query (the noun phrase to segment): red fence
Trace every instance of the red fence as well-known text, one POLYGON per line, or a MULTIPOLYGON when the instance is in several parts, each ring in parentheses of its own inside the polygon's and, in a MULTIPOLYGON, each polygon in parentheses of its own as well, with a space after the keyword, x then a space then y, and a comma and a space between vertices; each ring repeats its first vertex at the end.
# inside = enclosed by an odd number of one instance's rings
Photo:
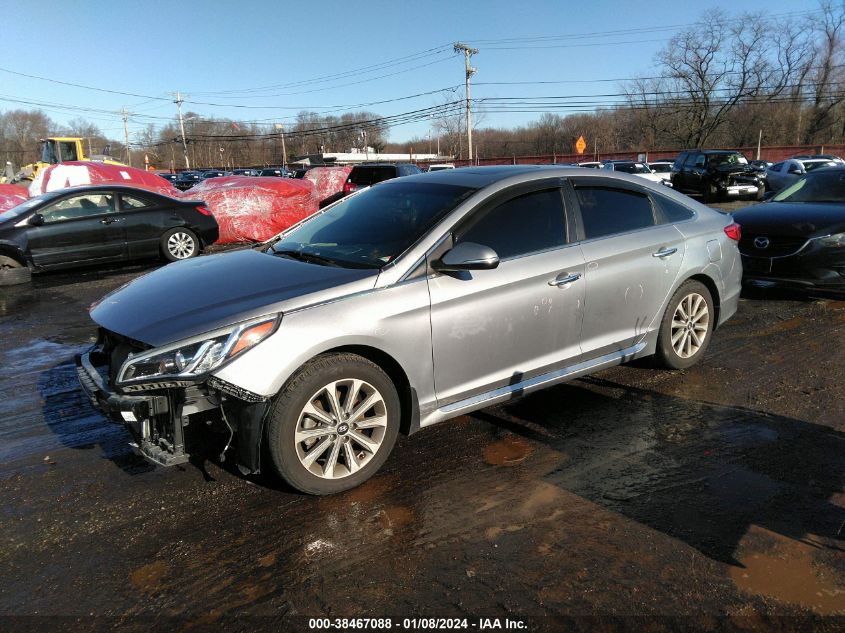
MULTIPOLYGON (((609 159, 630 159, 637 160, 639 155, 646 155, 648 161, 667 160, 673 160, 683 149, 658 149, 627 152, 601 153, 597 156, 593 154, 559 154, 499 157, 474 159, 473 161, 463 160, 456 160, 452 162, 457 166, 466 166, 471 164, 482 165, 574 163, 609 159)), ((845 145, 823 146, 777 146, 761 147, 760 158, 774 162, 780 161, 795 155, 824 153, 840 155, 845 155, 845 145)), ((728 148, 724 149, 737 149, 743 153, 750 159, 757 159, 757 147, 728 148)))

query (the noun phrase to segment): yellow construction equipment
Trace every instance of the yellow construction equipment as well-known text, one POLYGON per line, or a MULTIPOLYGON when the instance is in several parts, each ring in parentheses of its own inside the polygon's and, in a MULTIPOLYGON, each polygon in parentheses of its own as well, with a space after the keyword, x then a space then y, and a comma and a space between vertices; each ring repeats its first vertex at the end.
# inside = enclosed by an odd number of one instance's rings
POLYGON ((106 155, 86 156, 83 145, 83 138, 77 137, 52 137, 41 140, 41 153, 39 161, 25 166, 17 172, 11 182, 25 184, 34 180, 40 170, 54 164, 72 161, 96 161, 119 165, 124 164, 106 155))

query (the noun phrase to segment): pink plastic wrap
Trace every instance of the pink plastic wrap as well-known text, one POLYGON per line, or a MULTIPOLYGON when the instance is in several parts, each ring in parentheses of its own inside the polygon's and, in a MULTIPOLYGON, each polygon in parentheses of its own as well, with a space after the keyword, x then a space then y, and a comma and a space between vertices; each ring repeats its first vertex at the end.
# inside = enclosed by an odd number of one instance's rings
POLYGON ((93 184, 119 184, 141 188, 172 197, 177 197, 179 192, 170 182, 154 173, 126 166, 109 164, 93 161, 79 162, 68 162, 50 166, 40 171, 29 187, 29 194, 33 196, 63 188, 93 184))
POLYGON ((203 200, 219 224, 219 244, 266 240, 281 231, 318 210, 313 184, 306 180, 272 177, 225 176, 206 180, 178 195, 184 200, 203 200))
POLYGON ((16 185, 6 184, 0 184, 0 213, 16 206, 28 199, 29 197, 27 189, 21 187, 16 185))
POLYGON ((304 178, 312 182, 315 187, 315 194, 318 204, 333 195, 341 191, 346 180, 353 166, 333 166, 331 167, 313 167, 306 172, 304 178))

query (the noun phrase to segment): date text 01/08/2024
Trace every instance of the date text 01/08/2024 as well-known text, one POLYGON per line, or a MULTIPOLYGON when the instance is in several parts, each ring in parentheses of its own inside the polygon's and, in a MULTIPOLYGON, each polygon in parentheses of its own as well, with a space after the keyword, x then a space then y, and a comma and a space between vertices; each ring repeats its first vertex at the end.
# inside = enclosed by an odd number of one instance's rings
POLYGON ((527 624, 523 621, 518 619, 500 618, 480 618, 474 621, 466 618, 426 618, 405 618, 395 621, 391 618, 310 618, 308 624, 310 630, 389 630, 394 628, 404 630, 448 630, 452 629, 501 630, 527 630, 527 624))

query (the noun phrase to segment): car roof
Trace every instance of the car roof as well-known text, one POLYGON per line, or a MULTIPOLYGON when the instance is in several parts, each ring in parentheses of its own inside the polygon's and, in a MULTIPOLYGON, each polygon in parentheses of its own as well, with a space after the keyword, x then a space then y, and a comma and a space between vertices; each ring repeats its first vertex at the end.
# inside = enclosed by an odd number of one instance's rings
POLYGON ((463 167, 451 170, 442 170, 406 176, 374 185, 381 186, 399 182, 404 183, 412 182, 446 184, 480 189, 501 181, 510 180, 515 184, 521 181, 530 181, 532 176, 539 178, 569 177, 592 178, 598 177, 615 179, 621 182, 635 183, 640 187, 650 182, 638 176, 607 170, 590 170, 578 167, 551 165, 502 165, 498 166, 477 166, 463 167))
POLYGON ((104 190, 110 190, 119 193, 147 194, 170 199, 177 200, 166 195, 144 188, 117 184, 103 183, 96 185, 86 185, 70 187, 52 191, 45 193, 55 194, 56 196, 68 193, 73 193, 100 192, 104 190))

